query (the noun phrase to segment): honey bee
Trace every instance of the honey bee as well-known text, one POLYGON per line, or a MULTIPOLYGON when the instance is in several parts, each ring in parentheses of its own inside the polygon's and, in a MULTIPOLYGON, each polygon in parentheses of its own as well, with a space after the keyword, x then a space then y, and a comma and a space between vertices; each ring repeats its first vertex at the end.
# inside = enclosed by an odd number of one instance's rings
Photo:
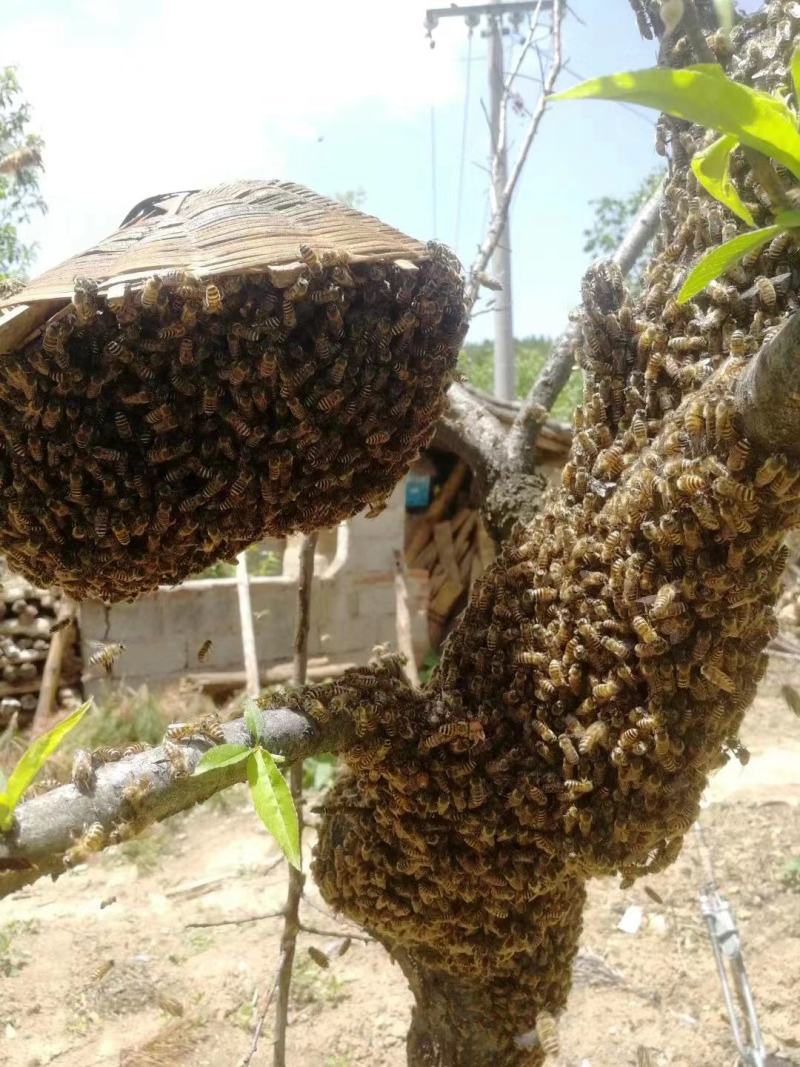
POLYGON ((651 644, 658 641, 658 634, 650 624, 643 616, 639 615, 634 617, 631 621, 631 625, 640 640, 646 644, 651 644))
POLYGON ((222 310, 222 295, 218 286, 212 283, 205 287, 203 299, 203 307, 206 312, 210 314, 219 314, 222 310))
POLYGON ((148 311, 153 310, 156 306, 158 301, 162 286, 160 279, 156 276, 152 276, 144 282, 141 294, 141 300, 142 308, 148 311))
POLYGON ((213 639, 206 639, 201 645, 197 653, 197 658, 199 662, 204 662, 207 658, 211 650, 213 643, 213 639))
POLYGON ((106 835, 102 824, 95 822, 88 827, 78 841, 69 849, 65 853, 63 859, 65 867, 71 867, 83 862, 93 853, 101 850, 106 840, 106 835))
POLYGON ((545 1010, 540 1010, 536 1017, 536 1031, 541 1047, 548 1056, 557 1057, 560 1049, 558 1035, 558 1028, 556 1020, 550 1012, 545 1010))
POLYGON ((111 970, 114 966, 115 962, 113 959, 107 959, 101 963, 95 968, 91 972, 89 977, 91 981, 96 983, 102 980, 111 970))
POLYGON ((444 724, 421 741, 418 747, 420 754, 425 754, 436 748, 454 741, 460 738, 466 739, 473 745, 482 742, 485 738, 483 727, 478 720, 469 720, 444 724))
POLYGON ((775 287, 771 280, 764 276, 757 276, 754 282, 755 289, 759 299, 763 306, 769 311, 774 311, 776 306, 777 298, 775 287))
POLYGON ((126 646, 118 642, 101 645, 91 654, 88 662, 90 666, 101 665, 107 674, 111 674, 115 662, 124 651, 126 646))
POLYGON ((558 736, 558 743, 564 756, 565 762, 569 764, 577 764, 579 761, 579 756, 571 739, 565 734, 558 736))
POLYGON ((75 788, 82 792, 87 793, 92 790, 94 781, 94 773, 92 755, 87 750, 81 749, 77 749, 74 754, 72 763, 71 778, 73 784, 75 788))
POLYGON ((753 488, 728 477, 719 477, 712 483, 715 494, 746 504, 751 503, 754 499, 755 494, 753 488))
POLYGON ((318 255, 308 244, 300 244, 299 249, 301 258, 312 277, 318 277, 322 272, 322 264, 318 255))
POLYGON ((712 685, 729 693, 735 693, 737 688, 736 682, 718 667, 710 663, 703 663, 700 668, 700 672, 712 685))
POLYGON ((162 747, 165 757, 165 761, 169 763, 170 769, 174 778, 179 778, 188 777, 192 772, 192 765, 185 751, 177 744, 169 740, 164 740, 162 747))

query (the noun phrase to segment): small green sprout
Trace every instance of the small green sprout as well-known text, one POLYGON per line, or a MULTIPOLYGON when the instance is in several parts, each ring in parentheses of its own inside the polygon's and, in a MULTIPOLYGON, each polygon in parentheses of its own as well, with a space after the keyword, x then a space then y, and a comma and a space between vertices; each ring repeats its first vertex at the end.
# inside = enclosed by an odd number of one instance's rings
POLYGON ((238 763, 246 760, 247 777, 254 807, 269 833, 273 836, 289 862, 297 869, 301 868, 298 821, 292 795, 277 765, 277 761, 283 762, 282 757, 273 755, 259 744, 258 704, 250 699, 243 707, 243 715, 250 734, 251 745, 224 744, 219 745, 204 753, 197 766, 194 774, 201 774, 238 763))
POLYGON ((33 740, 22 755, 8 778, 0 772, 0 831, 7 832, 12 828, 15 809, 44 764, 56 750, 68 733, 76 727, 90 706, 92 701, 87 701, 66 718, 50 730, 33 740))

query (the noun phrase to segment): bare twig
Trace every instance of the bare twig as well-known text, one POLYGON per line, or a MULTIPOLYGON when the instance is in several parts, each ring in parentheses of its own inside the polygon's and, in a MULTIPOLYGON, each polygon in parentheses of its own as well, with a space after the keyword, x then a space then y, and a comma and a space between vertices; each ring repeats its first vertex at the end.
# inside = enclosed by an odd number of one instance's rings
POLYGON ((492 164, 492 182, 490 188, 494 190, 500 164, 507 147, 507 114, 510 94, 515 80, 528 54, 535 43, 535 36, 542 7, 543 0, 539 1, 532 17, 528 34, 524 42, 514 68, 509 74, 504 83, 499 115, 497 143, 492 146, 493 155, 492 164))
MULTIPOLYGON (((16 810, 11 832, 0 835, 0 898, 49 873, 63 873, 63 856, 89 825, 99 821, 107 834, 119 823, 130 823, 134 818, 136 831, 205 800, 213 794, 246 779, 245 762, 193 776, 193 770, 209 743, 197 738, 179 745, 182 765, 176 773, 162 745, 119 762, 105 764, 96 769, 93 791, 85 794, 69 784, 23 802, 16 810), (142 784, 144 791, 133 803, 129 787, 142 784)), ((279 708, 259 713, 259 740, 263 747, 286 758, 290 762, 312 754, 337 751, 348 738, 346 718, 335 715, 323 730, 303 712, 279 708)), ((222 725, 224 743, 250 744, 249 732, 242 718, 222 725)))
POLYGON ((199 928, 206 928, 230 925, 241 925, 253 922, 277 918, 284 916, 284 910, 281 909, 277 911, 232 919, 200 921, 184 924, 184 929, 199 928))
MULTIPOLYGON (((297 935, 300 928, 299 909, 306 875, 290 865, 287 898, 284 910, 284 927, 281 942, 281 957, 277 980, 278 989, 273 1057, 273 1067, 286 1067, 286 1037, 288 1022, 289 998, 297 935)), ((305 683, 308 655, 308 639, 310 623, 310 606, 317 533, 304 536, 300 551, 297 597, 297 611, 294 641, 294 660, 293 683, 298 686, 305 683)), ((302 802, 303 780, 303 765, 301 759, 290 769, 290 788, 297 812, 299 842, 302 850, 303 814, 302 802)))
MULTIPOLYGON (((508 466, 512 469, 532 472, 534 465, 535 444, 550 409, 568 380, 574 364, 575 348, 580 339, 580 326, 574 319, 557 340, 519 411, 506 442, 508 466)), ((640 210, 612 257, 624 275, 628 274, 658 229, 663 193, 663 183, 640 210)))
MULTIPOLYGON (((561 26, 564 0, 554 0, 552 33, 553 53, 548 72, 543 78, 542 92, 534 108, 517 158, 502 193, 493 205, 492 215, 486 236, 471 267, 466 288, 466 304, 470 312, 476 301, 480 286, 479 276, 484 273, 503 232, 514 193, 548 103, 547 97, 552 92, 562 67, 561 26)), ((494 174, 499 155, 496 145, 492 169, 494 174)))
POLYGON ((259 1015, 254 1032, 251 1047, 248 1053, 240 1062, 239 1067, 249 1067, 256 1052, 268 1011, 273 998, 284 963, 284 955, 282 950, 279 957, 278 966, 264 1005, 259 1015))
POLYGON ((335 938, 349 938, 353 940, 358 940, 366 943, 373 942, 375 939, 369 935, 353 932, 349 930, 343 931, 333 931, 321 929, 301 922, 299 929, 304 932, 317 936, 321 936, 335 938))

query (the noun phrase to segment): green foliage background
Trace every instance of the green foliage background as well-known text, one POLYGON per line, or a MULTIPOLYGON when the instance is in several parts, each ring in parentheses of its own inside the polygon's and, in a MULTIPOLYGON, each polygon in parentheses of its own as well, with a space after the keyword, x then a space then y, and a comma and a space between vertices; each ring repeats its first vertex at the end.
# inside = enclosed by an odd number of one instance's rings
POLYGON ((42 169, 40 155, 43 145, 42 139, 29 131, 31 115, 30 106, 25 102, 13 67, 0 68, 0 163, 21 149, 26 150, 30 160, 29 164, 0 175, 0 283, 7 279, 23 276, 32 259, 34 248, 21 241, 18 232, 19 225, 28 221, 34 212, 47 210, 39 189, 39 178, 42 169))

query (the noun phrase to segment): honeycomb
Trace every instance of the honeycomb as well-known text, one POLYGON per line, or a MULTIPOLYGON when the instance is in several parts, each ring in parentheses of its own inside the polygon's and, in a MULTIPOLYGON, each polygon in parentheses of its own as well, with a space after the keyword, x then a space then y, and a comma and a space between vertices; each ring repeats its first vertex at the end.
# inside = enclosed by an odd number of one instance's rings
POLYGON ((443 247, 432 245, 422 263, 349 263, 349 256, 303 249, 304 266, 285 289, 276 288, 267 273, 249 272, 199 280, 179 270, 149 277, 140 289, 112 299, 90 279, 76 279, 73 302, 51 318, 32 342, 0 361, 0 542, 12 568, 42 586, 58 585, 75 598, 129 599, 162 583, 175 584, 219 558, 230 559, 260 537, 331 526, 369 506, 375 512, 433 433, 465 328, 462 275, 459 265, 443 247))

